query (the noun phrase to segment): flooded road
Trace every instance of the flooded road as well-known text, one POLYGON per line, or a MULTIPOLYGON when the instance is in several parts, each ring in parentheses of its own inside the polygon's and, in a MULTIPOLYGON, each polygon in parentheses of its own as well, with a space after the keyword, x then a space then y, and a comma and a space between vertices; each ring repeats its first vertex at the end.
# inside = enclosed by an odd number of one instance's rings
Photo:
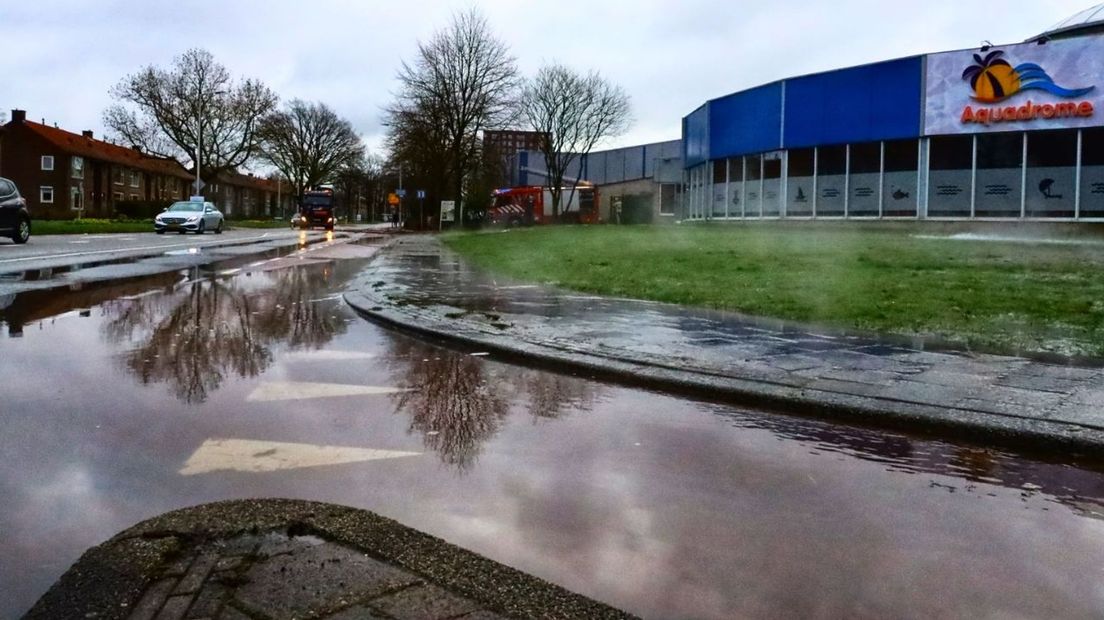
POLYGON ((804 617, 1101 617, 1104 602, 1104 468, 1095 463, 1041 462, 1005 452, 693 401, 498 362, 476 351, 454 351, 396 334, 357 317, 339 295, 365 262, 355 251, 334 251, 329 260, 275 260, 228 269, 212 266, 72 291, 20 294, 0 312, 0 421, 0 451, 0 617, 14 617, 26 610, 83 551, 142 519, 185 506, 230 498, 283 497, 333 502, 369 509, 570 589, 651 618, 804 617))

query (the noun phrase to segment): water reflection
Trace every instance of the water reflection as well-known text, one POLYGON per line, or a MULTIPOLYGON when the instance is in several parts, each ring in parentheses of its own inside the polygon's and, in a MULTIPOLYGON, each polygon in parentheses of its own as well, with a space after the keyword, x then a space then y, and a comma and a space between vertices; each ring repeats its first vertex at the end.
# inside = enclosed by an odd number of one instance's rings
POLYGON ((436 348, 407 338, 392 338, 391 343, 391 371, 395 385, 412 390, 392 397, 397 411, 411 416, 409 432, 420 434, 426 447, 436 452, 442 461, 464 472, 475 464, 484 444, 498 433, 514 405, 527 411, 534 421, 560 418, 569 411, 590 411, 600 396, 601 385, 579 379, 520 367, 485 363, 484 358, 436 348))
POLYGON ((244 378, 257 376, 273 362, 273 344, 286 343, 293 348, 319 348, 345 329, 345 324, 319 298, 335 285, 333 265, 325 264, 233 278, 208 277, 189 281, 162 293, 114 300, 103 304, 106 319, 101 332, 110 343, 129 346, 122 358, 122 363, 142 384, 167 383, 177 398, 189 403, 202 403, 220 386, 228 374, 244 378))
POLYGON ((780 439, 795 440, 807 445, 811 454, 840 455, 877 463, 892 472, 946 476, 949 481, 932 483, 951 492, 975 493, 979 484, 995 485, 1020 490, 1025 498, 1037 495, 1066 506, 1083 516, 1104 520, 1104 480, 1099 473, 1104 470, 1104 464, 1098 456, 1065 454, 1062 461, 1051 463, 1022 458, 1000 449, 919 439, 886 431, 878 431, 815 420, 776 415, 749 414, 733 408, 718 405, 712 407, 714 412, 730 420, 739 428, 768 430, 780 439))

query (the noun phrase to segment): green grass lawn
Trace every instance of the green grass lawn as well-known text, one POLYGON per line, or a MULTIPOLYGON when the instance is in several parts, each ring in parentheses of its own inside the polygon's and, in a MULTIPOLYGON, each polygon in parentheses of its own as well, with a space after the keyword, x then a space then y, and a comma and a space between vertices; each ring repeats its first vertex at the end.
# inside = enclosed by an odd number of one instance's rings
POLYGON ((582 291, 739 311, 744 313, 875 332, 935 336, 965 344, 1012 352, 1032 351, 1104 357, 1104 244, 1070 245, 919 238, 906 231, 764 223, 644 227, 547 227, 499 232, 446 234, 445 243, 485 268, 521 279, 551 283, 582 291))
POLYGON ((32 235, 81 234, 128 233, 139 232, 149 232, 153 230, 152 220, 120 220, 86 218, 79 220, 32 220, 32 235))

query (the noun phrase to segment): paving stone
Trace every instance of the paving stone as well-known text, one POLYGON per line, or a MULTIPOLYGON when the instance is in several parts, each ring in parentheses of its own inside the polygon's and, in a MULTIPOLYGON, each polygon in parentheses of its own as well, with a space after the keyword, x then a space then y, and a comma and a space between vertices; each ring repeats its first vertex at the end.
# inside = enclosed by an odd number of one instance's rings
POLYGON ((820 359, 806 355, 795 354, 793 355, 788 355, 770 356, 762 358, 762 361, 773 367, 788 371, 795 371, 822 367, 824 364, 820 359))
POLYGON ((229 589, 222 585, 214 583, 207 583, 195 598, 193 603, 187 614, 188 618, 196 619, 205 618, 212 618, 216 617, 226 600, 229 600, 229 589))
POLYGON ((371 601, 371 605, 400 620, 417 620, 433 618, 449 618, 477 610, 481 606, 467 599, 450 593, 442 588, 432 585, 421 585, 405 589, 397 593, 371 601))
POLYGON ((258 562, 245 574, 248 581, 235 592, 235 599, 250 609, 274 618, 299 617, 324 612, 343 607, 341 602, 377 596, 388 591, 421 582, 416 576, 368 557, 357 551, 331 543, 299 549, 258 562))
POLYGON ((882 392, 885 388, 884 386, 865 383, 831 379, 814 379, 804 386, 807 389, 819 390, 847 394, 851 394, 865 396, 876 396, 882 392))
POLYGON ((218 617, 218 620, 252 620, 250 617, 238 610, 228 605, 224 606, 218 617))
POLYGON ((229 557, 223 557, 219 559, 213 568, 213 572, 221 572, 230 571, 239 568, 243 563, 245 559, 241 556, 231 556, 229 557))
POLYGON ((478 610, 459 617, 457 620, 507 620, 506 617, 487 610, 478 610))
POLYGON ((193 596, 189 594, 177 595, 167 599, 159 614, 156 616, 156 620, 181 620, 184 618, 189 606, 192 602, 193 596))
POLYGON ((1048 418, 1054 420, 1073 423, 1100 429, 1104 429, 1104 408, 1096 406, 1073 402, 1064 402, 1048 413, 1048 418))
POLYGON ((177 580, 174 578, 164 578, 149 586, 138 603, 132 611, 129 617, 130 620, 150 620, 155 617, 175 585, 177 580))
POLYGON ((320 545, 326 542, 320 538, 313 536, 300 536, 290 537, 282 533, 270 533, 260 538, 260 543, 257 548, 256 553, 263 557, 267 557, 287 553, 320 545))
POLYGON ((1095 386, 1090 388, 1083 388, 1073 392, 1070 396, 1069 401, 1074 402, 1104 407, 1104 389, 1095 386))
POLYGON ((195 560, 184 577, 178 582, 177 586, 174 590, 174 594, 185 594, 197 592, 218 560, 218 556, 212 553, 204 553, 195 560))
POLYGON ((1047 392, 1069 394, 1077 390, 1082 386, 1081 382, 1044 376, 1025 374, 1013 374, 999 379, 996 384, 1002 386, 1019 388, 1047 392))
POLYGON ((388 620, 389 617, 377 611, 365 606, 358 605, 325 617, 325 620, 388 620))
POLYGON ((195 558, 194 554, 189 554, 177 559, 165 570, 164 574, 167 576, 174 576, 179 577, 183 576, 191 565, 195 558))

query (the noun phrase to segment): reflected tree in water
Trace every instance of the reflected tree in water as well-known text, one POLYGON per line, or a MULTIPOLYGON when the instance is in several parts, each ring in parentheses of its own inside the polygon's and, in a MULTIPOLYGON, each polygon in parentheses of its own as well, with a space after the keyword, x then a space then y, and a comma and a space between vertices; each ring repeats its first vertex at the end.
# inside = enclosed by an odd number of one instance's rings
POLYGON ((403 339, 396 341, 392 352, 399 363, 396 384, 414 390, 395 396, 397 409, 411 414, 410 430, 422 434, 425 445, 439 454, 442 460, 465 470, 474 463, 484 442, 496 434, 509 410, 508 401, 492 380, 488 382, 482 361, 470 356, 430 349, 414 342, 403 339))
POLYGON ((285 341, 295 348, 318 348, 344 330, 344 323, 336 317, 331 304, 317 301, 329 286, 330 269, 297 268, 266 274, 265 286, 251 286, 241 278, 196 280, 162 294, 115 301, 106 306, 109 319, 104 326, 104 336, 110 340, 137 344, 124 357, 124 365, 144 384, 168 382, 177 398, 189 403, 202 403, 228 376, 253 377, 263 372, 272 362, 272 345, 285 341))
POLYGON ((597 384, 557 374, 501 364, 489 363, 482 358, 431 347, 406 338, 395 338, 392 342, 392 368, 395 384, 414 390, 393 396, 398 413, 411 415, 410 431, 422 434, 425 447, 437 452, 444 462, 465 471, 474 464, 484 444, 500 430, 513 403, 526 406, 534 420, 560 419, 569 409, 589 410, 597 399, 597 384))

